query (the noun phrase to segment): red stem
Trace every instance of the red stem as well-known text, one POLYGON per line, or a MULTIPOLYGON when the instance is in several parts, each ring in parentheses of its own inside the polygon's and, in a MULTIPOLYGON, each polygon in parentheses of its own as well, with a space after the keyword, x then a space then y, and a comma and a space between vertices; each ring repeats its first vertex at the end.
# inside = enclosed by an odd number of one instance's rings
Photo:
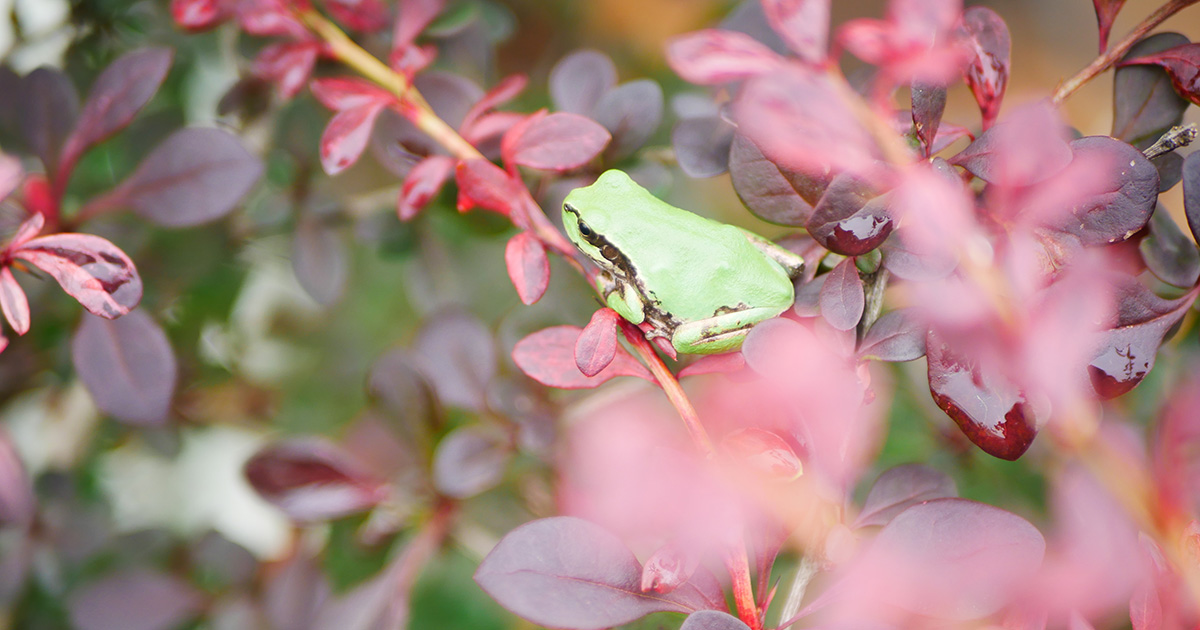
POLYGON ((754 599, 749 563, 745 545, 741 543, 733 544, 727 551, 725 559, 727 568, 731 578, 735 603, 740 619, 749 626, 751 630, 762 630, 763 626, 761 617, 754 599))

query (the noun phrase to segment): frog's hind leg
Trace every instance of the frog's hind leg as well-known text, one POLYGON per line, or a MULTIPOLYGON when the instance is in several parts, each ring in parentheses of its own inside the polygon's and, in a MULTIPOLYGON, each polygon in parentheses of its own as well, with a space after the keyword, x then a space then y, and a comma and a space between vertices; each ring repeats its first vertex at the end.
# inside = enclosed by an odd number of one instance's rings
POLYGON ((781 266, 790 278, 794 280, 800 276, 804 269, 805 261, 802 257, 770 240, 744 229, 739 228, 750 243, 766 256, 781 266))
POLYGON ((738 350, 751 328, 756 324, 779 314, 780 308, 752 308, 725 313, 709 318, 679 325, 675 330, 671 340, 673 346, 679 353, 702 354, 714 354, 738 350))

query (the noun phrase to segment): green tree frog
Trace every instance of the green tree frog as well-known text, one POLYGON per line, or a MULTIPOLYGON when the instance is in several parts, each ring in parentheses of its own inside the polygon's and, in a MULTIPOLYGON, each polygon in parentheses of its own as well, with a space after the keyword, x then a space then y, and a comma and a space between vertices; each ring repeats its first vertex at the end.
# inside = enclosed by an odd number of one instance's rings
POLYGON ((592 185, 570 191, 562 207, 565 233, 585 255, 602 269, 598 277, 607 305, 633 324, 650 323, 649 337, 666 337, 678 353, 712 354, 738 350, 753 325, 779 315, 794 304, 793 278, 804 268, 802 258, 764 238, 734 226, 719 223, 664 203, 619 170, 608 170, 592 185))

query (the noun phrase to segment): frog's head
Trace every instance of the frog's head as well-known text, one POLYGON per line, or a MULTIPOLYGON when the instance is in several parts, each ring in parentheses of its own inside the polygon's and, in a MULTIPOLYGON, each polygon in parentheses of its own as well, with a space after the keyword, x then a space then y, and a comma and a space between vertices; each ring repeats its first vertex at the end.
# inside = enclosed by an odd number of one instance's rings
POLYGON ((588 257, 604 267, 616 261, 620 254, 612 244, 608 236, 612 234, 618 220, 629 220, 629 216, 623 219, 617 215, 627 211, 633 201, 650 193, 634 182, 624 171, 610 170, 602 174, 593 184, 572 190, 564 200, 562 214, 564 229, 569 239, 588 257))

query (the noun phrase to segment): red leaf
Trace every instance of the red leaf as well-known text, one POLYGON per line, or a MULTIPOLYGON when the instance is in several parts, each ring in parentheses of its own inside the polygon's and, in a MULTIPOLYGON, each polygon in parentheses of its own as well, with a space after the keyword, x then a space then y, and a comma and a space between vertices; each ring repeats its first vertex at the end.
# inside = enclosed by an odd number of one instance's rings
POLYGON ((774 481, 790 481, 799 477, 803 472, 802 462, 788 443, 775 433, 754 427, 744 427, 724 436, 721 442, 723 448, 744 466, 766 479, 774 481))
POLYGON ((270 45, 263 49, 254 60, 252 67, 253 74, 276 85, 279 96, 284 99, 291 99, 303 88, 315 65, 320 49, 320 43, 309 41, 281 42, 270 45))
POLYGON ((1187 313, 1200 291, 1200 287, 1194 288, 1186 294, 1173 300, 1167 300, 1156 295, 1135 279, 1129 278, 1117 286, 1118 313, 1111 329, 1104 331, 1098 344, 1095 358, 1089 363, 1088 370, 1094 389, 1103 398, 1112 398, 1123 394, 1139 384, 1154 366, 1158 350, 1166 335, 1187 313))
POLYGON ((132 261, 118 248, 109 241, 93 235, 70 233, 62 233, 35 238, 11 251, 10 255, 27 261, 50 275, 89 312, 112 320, 128 313, 139 303, 142 296, 142 282, 132 261))
POLYGON ((549 263, 544 247, 534 234, 523 230, 508 241, 505 253, 505 260, 509 276, 522 302, 528 306, 537 302, 547 289, 550 275, 549 263))
POLYGON ((339 111, 372 104, 393 102, 396 98, 391 93, 375 85, 360 79, 340 77, 315 78, 311 83, 310 89, 316 99, 329 109, 339 111))
POLYGON ((528 118, 526 114, 514 112, 492 112, 480 116, 468 129, 463 129, 463 137, 474 146, 479 147, 486 154, 494 152, 494 148, 508 131, 528 118))
POLYGON ((24 292, 15 279, 10 268, 5 267, 0 270, 0 307, 3 311, 5 317, 14 330, 20 335, 24 335, 30 327, 30 312, 27 298, 24 292))
POLYGON ((37 236, 42 230, 45 224, 45 218, 43 214, 39 213, 33 213, 19 226, 6 249, 13 250, 18 249, 27 242, 37 236))
POLYGON ((228 2, 221 0, 171 0, 170 9, 174 21, 182 28, 193 31, 199 31, 215 26, 229 17, 229 11, 228 2))
POLYGON ((509 101, 516 97, 528 84, 528 77, 523 74, 514 74, 503 79, 499 82, 468 110, 460 126, 460 130, 464 136, 471 135, 475 124, 484 113, 509 101))
POLYGON ((830 17, 830 0, 762 0, 763 9, 771 26, 788 44, 791 49, 804 61, 816 64, 822 63, 827 55, 828 37, 830 17))
POLYGON ((1126 0, 1093 0, 1094 7, 1096 12, 1099 30, 1099 52, 1102 53, 1108 48, 1108 40, 1112 25, 1126 0))
POLYGON ((971 53, 971 61, 964 74, 967 82, 981 110, 984 130, 990 128, 998 114, 1007 83, 1010 68, 1011 42, 1007 25, 999 15, 987 7, 972 6, 963 13, 962 24, 965 44, 971 53))
POLYGON ((340 111, 331 119, 320 140, 320 157, 323 168, 328 175, 336 175, 355 163, 359 158, 369 142, 372 129, 379 114, 384 108, 385 104, 376 102, 357 106, 340 111))
POLYGON ((306 0, 252 0, 237 3, 237 17, 241 28, 249 34, 265 37, 282 36, 303 40, 312 37, 307 28, 295 15, 295 9, 303 8, 309 5, 306 0))
POLYGON ((66 140, 60 158, 59 177, 67 177, 80 156, 90 148, 127 126, 157 91, 166 77, 172 63, 173 51, 168 48, 144 48, 123 55, 107 67, 94 82, 71 134, 66 140))
POLYGON ((714 355, 706 355, 691 363, 679 371, 677 375, 680 378, 697 375, 713 373, 728 373, 740 371, 746 366, 745 358, 739 351, 714 355))
POLYGON ((854 329, 863 315, 865 304, 864 288, 853 258, 846 258, 830 272, 820 291, 820 305, 822 317, 838 330, 847 331, 854 329))
POLYGON ((325 5, 333 17, 352 30, 364 32, 378 31, 386 27, 390 20, 388 9, 380 0, 326 0, 325 5))
POLYGON ((615 358, 618 348, 618 338, 617 334, 620 315, 611 308, 601 308, 595 312, 576 342, 574 354, 576 364, 580 372, 589 377, 595 376, 609 366, 615 358))
POLYGON ((392 42, 393 52, 407 48, 444 8, 445 0, 398 0, 399 12, 395 23, 392 42))
POLYGON ((456 178, 460 195, 459 209, 464 210, 474 205, 506 215, 511 215, 518 201, 526 192, 522 183, 494 164, 486 160, 474 159, 459 162, 456 168, 456 178), (463 197, 472 204, 464 208, 463 197))
POLYGON ((244 472, 251 486, 266 500, 282 510, 292 519, 301 522, 328 520, 370 509, 387 497, 388 483, 367 474, 342 448, 322 439, 308 438, 283 441, 262 449, 246 462, 244 472))
POLYGON ((455 159, 445 156, 431 156, 421 161, 409 172, 404 181, 398 201, 397 209, 400 220, 405 221, 412 219, 422 209, 439 193, 455 166, 455 159))
POLYGON ((138 425, 159 425, 167 418, 176 386, 177 362, 165 333, 153 319, 140 310, 135 310, 112 322, 85 315, 72 340, 72 358, 76 371, 100 409, 126 423, 138 425))
POLYGON ((763 44, 740 32, 715 29, 707 29, 673 38, 667 45, 667 61, 674 71, 689 82, 702 85, 717 85, 751 78, 780 68, 784 61, 779 55, 763 44))
POLYGON ((505 137, 505 161, 512 166, 518 164, 541 170, 565 171, 580 167, 589 162, 603 150, 612 137, 605 128, 591 119, 575 114, 557 112, 537 119, 527 126, 512 128, 505 137))
POLYGON ((525 337, 514 346, 512 356, 515 363, 526 375, 544 385, 566 389, 582 389, 593 388, 617 376, 635 376, 653 382, 653 376, 624 349, 618 346, 614 360, 596 375, 590 377, 583 374, 575 362, 575 349, 582 329, 574 326, 558 326, 542 330, 525 337))

